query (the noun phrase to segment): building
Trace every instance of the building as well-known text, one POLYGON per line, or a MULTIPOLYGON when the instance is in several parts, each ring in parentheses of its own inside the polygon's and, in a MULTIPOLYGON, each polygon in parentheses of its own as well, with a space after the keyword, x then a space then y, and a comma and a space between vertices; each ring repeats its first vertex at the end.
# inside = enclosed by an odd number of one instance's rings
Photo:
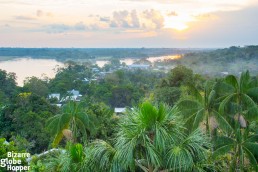
POLYGON ((116 115, 118 115, 123 114, 126 110, 126 108, 115 108, 114 111, 116 115))
POLYGON ((129 69, 149 69, 150 67, 150 65, 138 64, 131 64, 133 65, 128 65, 129 69))
POLYGON ((92 72, 94 72, 98 73, 99 71, 99 69, 97 68, 92 68, 92 72))
POLYGON ((66 101, 70 100, 75 101, 80 101, 82 96, 78 90, 73 90, 75 89, 68 91, 67 90, 68 96, 67 97, 62 100, 62 101, 66 101))
POLYGON ((55 97, 59 102, 60 98, 60 94, 58 93, 55 93, 51 94, 47 97, 50 99, 54 99, 55 97))
POLYGON ((220 72, 221 76, 223 77, 229 75, 229 72, 225 71, 224 72, 220 72))
POLYGON ((85 77, 82 81, 83 83, 88 84, 90 81, 86 78, 85 77))

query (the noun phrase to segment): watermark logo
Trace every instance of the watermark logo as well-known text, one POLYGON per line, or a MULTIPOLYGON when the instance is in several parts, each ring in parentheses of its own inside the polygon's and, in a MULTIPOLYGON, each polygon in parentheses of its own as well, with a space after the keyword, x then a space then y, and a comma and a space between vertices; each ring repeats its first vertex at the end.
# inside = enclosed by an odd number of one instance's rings
POLYGON ((26 165, 24 165, 22 164, 22 160, 20 159, 24 158, 26 159, 31 157, 30 153, 18 153, 11 151, 13 152, 7 152, 7 158, 1 159, 0 160, 0 167, 5 168, 6 168, 7 171, 12 171, 19 172, 26 171, 30 170, 30 166, 26 165))

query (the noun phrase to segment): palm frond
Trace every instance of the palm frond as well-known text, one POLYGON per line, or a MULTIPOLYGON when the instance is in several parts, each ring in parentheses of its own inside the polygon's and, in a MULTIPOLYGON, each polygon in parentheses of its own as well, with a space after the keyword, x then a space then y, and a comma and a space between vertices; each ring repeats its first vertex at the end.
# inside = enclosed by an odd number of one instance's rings
POLYGON ((246 72, 242 72, 241 74, 239 83, 241 92, 246 92, 248 89, 248 85, 250 82, 250 78, 251 80, 250 75, 250 74, 248 70, 246 72))
POLYGON ((234 145, 232 144, 228 144, 230 145, 225 145, 215 150, 212 156, 215 158, 218 156, 222 155, 226 155, 224 154, 231 152, 229 151, 233 150, 234 145))
POLYGON ((129 169, 127 168, 133 169, 135 168, 134 159, 135 159, 134 154, 137 144, 137 138, 131 139, 127 139, 122 136, 121 136, 117 139, 120 140, 116 142, 115 146, 117 150, 117 153, 115 154, 114 159, 120 163, 124 169, 129 169))
POLYGON ((61 128, 59 124, 61 116, 60 114, 58 115, 56 115, 52 117, 47 120, 47 126, 46 126, 49 130, 53 136, 54 135, 61 129, 59 128, 61 128))
POLYGON ((252 152, 253 155, 257 158, 258 158, 258 143, 252 142, 246 142, 242 145, 249 150, 251 152, 252 152))
POLYGON ((161 159, 160 152, 156 149, 152 143, 152 142, 147 136, 146 139, 145 143, 144 147, 145 147, 147 151, 146 152, 146 158, 148 163, 155 167, 160 167, 162 162, 161 159))
POLYGON ((208 97, 208 101, 207 102, 208 106, 210 106, 214 105, 215 98, 216 94, 216 92, 217 91, 213 90, 209 93, 208 97))
POLYGON ((196 101, 190 100, 184 100, 180 101, 177 105, 176 103, 176 106, 180 112, 180 113, 186 117, 187 116, 189 116, 189 114, 192 114, 198 111, 202 105, 196 101))
POLYGON ((226 97, 231 94, 234 93, 235 88, 231 85, 224 82, 219 81, 215 83, 213 89, 215 90, 219 97, 226 97))
POLYGON ((246 116, 248 120, 253 120, 258 119, 258 105, 256 105, 256 104, 248 95, 244 94, 242 94, 242 97, 241 95, 243 102, 245 102, 246 105, 248 109, 248 112, 244 115, 246 116))
POLYGON ((190 92, 190 95, 194 97, 199 103, 203 103, 203 101, 204 101, 202 96, 196 87, 192 85, 188 85, 188 88, 190 92))
POLYGON ((224 114, 225 109, 226 105, 230 102, 230 100, 236 97, 238 95, 235 93, 233 94, 232 94, 226 97, 220 104, 219 108, 219 112, 220 114, 224 114))
POLYGON ((210 147, 211 146, 209 142, 207 137, 198 129, 194 131, 189 135, 184 137, 181 137, 181 140, 171 145, 171 147, 168 152, 166 156, 167 162, 167 167, 173 171, 191 171, 194 167, 196 162, 200 162, 206 159, 207 152, 206 152, 210 147))
POLYGON ((255 135, 252 135, 245 140, 245 142, 258 142, 258 134, 253 134, 255 135))
POLYGON ((249 149, 244 146, 243 147, 243 148, 248 157, 249 160, 251 165, 252 165, 256 172, 257 171, 258 171, 257 163, 256 159, 253 154, 249 149))
POLYGON ((91 144, 89 154, 90 160, 89 164, 92 169, 96 169, 103 171, 109 171, 111 168, 116 151, 116 150, 113 146, 106 142, 101 140, 97 140, 92 143, 91 144))
POLYGON ((249 95, 253 100, 254 101, 257 103, 258 103, 258 87, 253 87, 249 89, 248 88, 247 95, 249 95))
POLYGON ((227 77, 226 75, 225 81, 226 83, 234 87, 236 89, 234 90, 239 90, 239 86, 237 78, 233 75, 228 75, 227 77))
POLYGON ((220 136, 216 137, 214 142, 215 146, 215 147, 219 148, 226 145, 233 145, 235 142, 235 140, 229 137, 223 136, 220 136))
POLYGON ((205 110, 203 109, 201 109, 196 113, 193 124, 193 129, 194 129, 198 128, 200 123, 202 122, 205 117, 204 113, 205 115, 205 110))
POLYGON ((186 149, 184 147, 180 147, 180 145, 176 146, 174 146, 168 151, 167 158, 167 167, 173 171, 189 171, 193 165, 194 163, 193 159, 190 152, 186 149))
POLYGON ((226 131, 228 133, 232 133, 233 131, 233 129, 226 119, 220 114, 216 111, 214 110, 211 112, 213 113, 215 117, 218 122, 219 127, 224 131, 226 131))

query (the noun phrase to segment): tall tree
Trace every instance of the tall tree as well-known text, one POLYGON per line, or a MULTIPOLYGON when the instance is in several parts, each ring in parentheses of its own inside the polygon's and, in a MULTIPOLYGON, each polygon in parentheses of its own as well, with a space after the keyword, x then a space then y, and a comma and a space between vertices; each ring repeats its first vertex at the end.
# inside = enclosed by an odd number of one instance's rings
POLYGON ((258 148, 257 147, 258 136, 254 134, 249 130, 251 122, 258 119, 258 108, 256 103, 253 98, 257 98, 258 94, 257 80, 252 79, 248 71, 242 73, 239 79, 233 75, 229 75, 225 78, 225 82, 230 89, 226 95, 222 97, 222 101, 220 104, 219 109, 220 113, 224 115, 232 126, 232 130, 227 133, 226 137, 222 137, 222 144, 218 144, 218 148, 215 152, 227 152, 233 151, 234 156, 231 163, 231 171, 239 170, 243 171, 246 165, 245 158, 248 158, 250 162, 254 167, 257 171, 255 155, 258 156, 254 148, 258 148))
POLYGON ((189 96, 180 101, 176 106, 179 110, 179 113, 184 116, 186 123, 187 127, 191 130, 194 130, 204 124, 207 134, 211 136, 211 132, 220 125, 220 127, 228 128, 230 126, 224 117, 217 112, 216 107, 216 92, 213 88, 215 83, 213 82, 207 81, 205 84, 203 92, 198 90, 196 87, 192 86, 189 85, 188 88, 189 96))
POLYGON ((228 75, 225 79, 225 83, 232 88, 231 89, 224 97, 219 107, 219 110, 221 114, 225 113, 227 110, 231 110, 232 117, 237 116, 239 123, 241 119, 246 120, 258 119, 258 107, 255 101, 258 97, 258 87, 257 82, 256 80, 251 78, 249 71, 245 71, 247 72, 243 72, 238 80, 236 76, 232 75, 228 75))
MULTIPOLYGON (((229 168, 225 171, 231 171, 233 172, 238 170, 242 171, 246 171, 253 170, 258 171, 257 165, 257 161, 256 157, 258 156, 258 142, 257 144, 258 139, 258 135, 250 133, 249 128, 243 130, 242 131, 240 127, 235 128, 237 129, 232 130, 232 131, 231 135, 226 135, 218 136, 215 140, 214 144, 216 149, 214 152, 213 156, 216 157, 220 155, 228 154, 231 160, 230 164, 227 167, 229 168)), ((231 123, 231 125, 234 125, 234 123, 231 123)), ((236 120, 235 123, 238 123, 236 120)))
POLYGON ((53 135, 55 136, 54 140, 52 144, 53 147, 56 147, 62 139, 65 133, 66 133, 70 136, 72 141, 76 141, 80 135, 80 133, 83 137, 83 141, 86 141, 87 135, 87 130, 92 132, 93 128, 93 125, 91 119, 91 118, 86 112, 84 107, 80 103, 72 101, 69 102, 69 103, 63 106, 61 114, 58 114, 48 120, 48 127, 53 135), (71 131, 71 133, 69 133, 69 128, 71 131))
POLYGON ((43 97, 46 97, 49 91, 48 92, 47 82, 37 78, 38 77, 29 77, 31 78, 27 78, 24 82, 24 84, 23 88, 24 88, 26 92, 33 92, 33 93, 43 97))
POLYGON ((16 81, 16 75, 13 73, 8 73, 4 70, 1 70, 0 68, 0 84, 1 82, 0 87, 0 107, 3 102, 3 104, 7 102, 8 102, 9 99, 15 94, 16 90, 16 84, 15 79, 16 81))
POLYGON ((14 99, 12 99, 11 103, 0 109, 0 135, 6 137, 9 141, 10 137, 17 138, 20 136, 26 139, 30 144, 29 148, 28 148, 31 153, 37 153, 47 148, 49 144, 50 140, 50 133, 46 130, 45 126, 48 119, 54 116, 58 111, 57 107, 53 107, 45 98, 32 93, 21 93, 14 99))
POLYGON ((162 105, 156 107, 147 102, 145 102, 138 108, 128 111, 128 114, 122 120, 119 126, 118 132, 115 139, 115 143, 111 144, 99 140, 93 143, 90 153, 91 159, 91 166, 95 164, 96 169, 104 171, 117 171, 122 169, 134 171, 140 169, 146 172, 161 171, 195 171, 195 170, 199 171, 206 168, 212 168, 207 161, 207 150, 210 146, 209 142, 206 136, 198 130, 188 134, 185 133, 182 125, 182 121, 175 114, 172 109, 162 105))

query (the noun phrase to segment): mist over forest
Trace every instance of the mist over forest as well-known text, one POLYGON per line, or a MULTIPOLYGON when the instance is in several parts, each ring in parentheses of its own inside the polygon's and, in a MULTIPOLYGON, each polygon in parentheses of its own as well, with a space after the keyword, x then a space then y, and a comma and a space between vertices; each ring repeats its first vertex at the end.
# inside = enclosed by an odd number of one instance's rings
POLYGON ((222 76, 228 74, 234 74, 238 75, 242 72, 247 69, 253 73, 257 74, 258 70, 257 66, 258 62, 258 46, 253 45, 253 46, 238 47, 234 46, 222 49, 196 49, 182 48, 184 49, 176 48, 0 48, 0 61, 21 58, 46 59, 55 59, 61 62, 71 61, 80 62, 84 62, 90 60, 106 60, 130 58, 141 61, 140 63, 148 64, 147 58, 151 57, 170 56, 177 55, 181 58, 173 59, 168 59, 156 61, 152 66, 161 66, 171 68, 175 67, 177 65, 183 65, 192 69, 196 73, 197 73, 209 76, 222 76), (141 60, 139 59, 144 59, 145 61, 141 60))
POLYGON ((194 70, 194 72, 206 75, 212 75, 223 74, 221 75, 232 74, 239 75, 239 74, 247 69, 253 73, 256 74, 258 73, 258 66, 257 68, 258 60, 258 46, 248 46, 244 47, 233 47, 222 49, 218 49, 213 51, 201 52, 190 53, 183 55, 183 58, 177 60, 178 63, 186 66, 189 67, 194 70))

